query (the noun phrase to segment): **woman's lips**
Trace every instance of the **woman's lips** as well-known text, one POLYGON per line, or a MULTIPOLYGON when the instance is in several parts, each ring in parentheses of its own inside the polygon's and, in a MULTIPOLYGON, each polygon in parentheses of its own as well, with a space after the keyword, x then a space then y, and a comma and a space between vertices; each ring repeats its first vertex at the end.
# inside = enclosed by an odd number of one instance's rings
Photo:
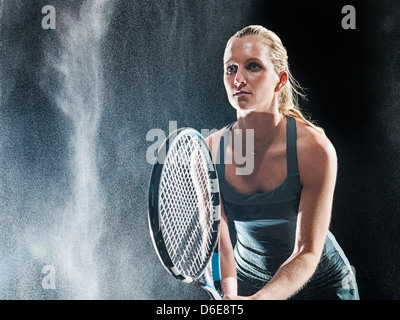
POLYGON ((249 95, 250 93, 246 91, 240 91, 242 90, 234 92, 234 96, 238 96, 249 95))

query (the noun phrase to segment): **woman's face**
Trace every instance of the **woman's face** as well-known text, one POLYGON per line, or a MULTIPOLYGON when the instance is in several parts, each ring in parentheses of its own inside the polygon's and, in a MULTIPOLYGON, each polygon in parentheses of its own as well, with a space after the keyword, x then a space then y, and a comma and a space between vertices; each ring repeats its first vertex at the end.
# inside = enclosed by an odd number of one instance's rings
POLYGON ((224 83, 229 101, 234 108, 238 110, 257 111, 264 112, 269 110, 277 100, 278 85, 281 80, 275 70, 269 55, 270 48, 265 40, 259 36, 255 35, 249 35, 241 38, 235 38, 226 46, 224 57, 224 83))

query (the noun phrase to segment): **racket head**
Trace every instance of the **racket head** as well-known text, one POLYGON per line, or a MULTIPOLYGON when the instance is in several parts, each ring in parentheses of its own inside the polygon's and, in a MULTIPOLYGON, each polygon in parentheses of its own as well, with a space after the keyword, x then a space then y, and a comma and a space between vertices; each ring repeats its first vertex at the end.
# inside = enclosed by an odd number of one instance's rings
POLYGON ((211 153, 202 135, 197 131, 191 128, 181 128, 170 134, 165 140, 160 148, 151 174, 149 190, 149 225, 154 246, 160 260, 168 272, 176 278, 187 283, 199 281, 208 265, 214 250, 217 246, 220 218, 219 187, 216 169, 212 159, 211 153))

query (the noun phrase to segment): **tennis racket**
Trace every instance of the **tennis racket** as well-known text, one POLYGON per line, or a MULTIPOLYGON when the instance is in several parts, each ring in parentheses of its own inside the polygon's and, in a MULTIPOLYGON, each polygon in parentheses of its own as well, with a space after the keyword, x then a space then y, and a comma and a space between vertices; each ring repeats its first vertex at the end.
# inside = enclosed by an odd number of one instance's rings
POLYGON ((180 281, 199 285, 208 292, 212 299, 222 300, 224 296, 221 285, 221 278, 219 252, 219 227, 221 214, 220 207, 219 187, 216 169, 209 149, 202 135, 197 131, 191 128, 181 128, 170 134, 163 143, 159 151, 152 171, 149 189, 149 226, 154 246, 160 260, 168 272, 180 281))

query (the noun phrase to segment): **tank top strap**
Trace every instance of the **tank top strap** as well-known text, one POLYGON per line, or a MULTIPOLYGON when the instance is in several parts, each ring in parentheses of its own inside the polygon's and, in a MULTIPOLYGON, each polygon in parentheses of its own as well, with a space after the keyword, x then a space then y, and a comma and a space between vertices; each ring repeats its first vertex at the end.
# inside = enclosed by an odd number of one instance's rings
POLYGON ((217 156, 218 156, 216 167, 217 167, 217 173, 219 178, 221 179, 225 179, 225 153, 228 142, 229 144, 230 132, 231 130, 236 121, 234 121, 227 126, 222 135, 219 144, 217 156))
POLYGON ((297 149, 297 137, 296 122, 294 117, 286 116, 287 120, 287 176, 295 174, 299 173, 298 172, 297 149))
MULTIPOLYGON (((296 122, 294 118, 290 116, 286 116, 287 120, 287 144, 286 148, 287 158, 287 175, 293 175, 298 173, 297 150, 297 135, 296 122)), ((225 152, 230 136, 230 132, 233 126, 237 122, 233 122, 227 126, 221 137, 218 150, 217 173, 220 178, 225 179, 225 152)))

